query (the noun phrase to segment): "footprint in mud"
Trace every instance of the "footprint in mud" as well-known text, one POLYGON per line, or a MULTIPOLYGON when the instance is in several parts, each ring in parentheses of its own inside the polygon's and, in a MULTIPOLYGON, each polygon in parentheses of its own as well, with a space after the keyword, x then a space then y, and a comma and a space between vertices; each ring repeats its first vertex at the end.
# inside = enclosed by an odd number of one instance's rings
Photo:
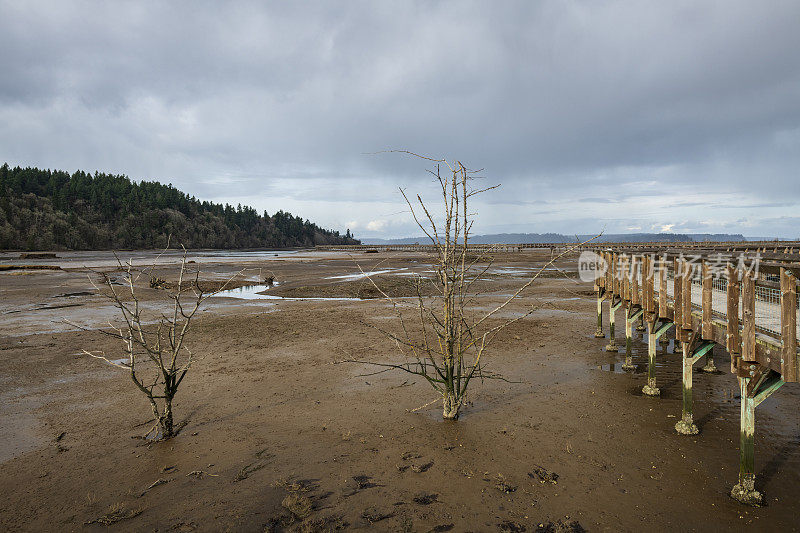
POLYGON ((361 515, 362 518, 371 524, 373 524, 392 517, 394 516, 394 513, 383 510, 373 507, 369 507, 363 511, 361 515))
MULTIPOLYGON (((396 465, 397 470, 402 473, 406 471, 410 468, 414 473, 423 473, 430 469, 434 464, 433 460, 425 462, 421 461, 416 461, 409 464, 405 464, 401 463, 396 465)), ((404 453, 401 457, 402 462, 407 462, 413 459, 422 459, 421 455, 409 451, 404 453)))
POLYGON ((413 464, 415 465, 411 465, 411 470, 416 473, 421 473, 425 472, 431 468, 435 462, 431 461, 420 465, 413 464))
POLYGON ((413 498, 414 502, 420 505, 429 505, 438 501, 438 493, 431 493, 421 492, 416 494, 413 498))

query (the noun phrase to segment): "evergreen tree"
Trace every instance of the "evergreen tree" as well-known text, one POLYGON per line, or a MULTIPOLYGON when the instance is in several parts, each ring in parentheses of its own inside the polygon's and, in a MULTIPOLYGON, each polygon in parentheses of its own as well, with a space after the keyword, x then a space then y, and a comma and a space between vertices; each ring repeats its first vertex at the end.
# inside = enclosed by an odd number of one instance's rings
POLYGON ((76 250, 126 248, 159 248, 165 246, 168 234, 188 248, 265 248, 311 246, 315 244, 358 244, 348 229, 345 237, 281 210, 270 217, 266 211, 261 216, 255 209, 240 204, 235 207, 199 200, 180 191, 171 185, 145 181, 137 183, 122 175, 76 171, 71 175, 67 172, 14 167, 4 163, 0 168, 0 249, 53 250, 72 249, 76 250))

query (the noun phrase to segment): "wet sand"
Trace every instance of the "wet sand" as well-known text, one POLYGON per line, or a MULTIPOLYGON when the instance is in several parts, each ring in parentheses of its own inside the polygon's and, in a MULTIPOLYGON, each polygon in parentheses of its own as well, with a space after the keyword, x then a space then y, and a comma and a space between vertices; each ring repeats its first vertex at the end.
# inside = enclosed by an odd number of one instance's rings
MULTIPOLYGON (((625 373, 618 368, 625 356, 602 351, 608 339, 595 339, 595 301, 591 286, 552 270, 503 314, 516 317, 535 301, 542 308, 506 329, 487 354, 493 369, 518 384, 493 380, 472 384, 469 403, 458 422, 443 422, 437 404, 411 412, 436 398, 422 379, 398 372, 362 376, 375 370, 362 365, 333 363, 351 355, 389 363, 401 360, 392 344, 368 324, 392 325, 390 305, 372 295, 354 260, 366 270, 390 270, 375 279, 402 292, 401 280, 430 269, 428 256, 409 253, 363 254, 301 252, 277 255, 199 254, 192 256, 209 280, 220 280, 246 266, 244 285, 256 283, 269 273, 280 283, 263 293, 281 298, 214 297, 196 322, 190 344, 202 358, 186 378, 175 401, 176 420, 188 422, 176 438, 147 447, 136 437, 144 432, 150 407, 121 369, 78 355, 80 349, 120 350, 112 340, 96 332, 77 331, 62 319, 95 329, 116 315, 91 285, 82 267, 111 268, 113 256, 89 252, 39 263, 60 265, 64 270, 0 271, 0 529, 11 531, 107 530, 94 521, 116 506, 128 517, 111 526, 122 531, 230 531, 367 529, 397 531, 534 531, 542 524, 577 521, 586 530, 797 530, 799 505, 795 492, 800 483, 800 385, 787 384, 756 410, 756 486, 766 495, 764 508, 746 508, 727 497, 738 475, 739 406, 737 385, 723 351, 714 352, 721 374, 695 374, 695 419, 702 432, 693 438, 676 435, 672 427, 680 415, 680 355, 659 353, 660 400, 641 395, 647 346, 634 342, 640 373, 625 373), (305 522, 290 522, 282 502, 291 494, 306 496, 314 506, 305 522), (556 483, 539 481, 543 471, 558 474, 556 483)), ((490 309, 522 282, 530 267, 546 258, 533 252, 497 255, 497 268, 486 274, 478 307, 490 309)), ((141 292, 145 305, 158 310, 162 293, 149 287, 141 292)), ((574 272, 573 259, 562 264, 574 272)))

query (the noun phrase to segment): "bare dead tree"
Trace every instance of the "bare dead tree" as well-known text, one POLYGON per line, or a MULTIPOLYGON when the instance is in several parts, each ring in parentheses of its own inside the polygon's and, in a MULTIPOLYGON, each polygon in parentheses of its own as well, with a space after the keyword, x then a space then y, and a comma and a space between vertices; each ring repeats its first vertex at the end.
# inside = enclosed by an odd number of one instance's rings
POLYGON ((118 275, 113 277, 107 272, 96 272, 100 277, 100 286, 90 277, 92 283, 101 295, 109 299, 120 312, 122 319, 118 326, 108 322, 108 327, 99 331, 122 341, 125 358, 113 359, 101 351, 81 350, 84 354, 103 360, 112 365, 127 371, 132 383, 148 398, 156 424, 144 435, 158 440, 170 438, 176 434, 172 404, 179 387, 197 358, 186 344, 193 319, 205 300, 228 286, 241 272, 235 274, 220 286, 208 291, 201 288, 199 267, 189 270, 186 251, 184 247, 177 280, 173 285, 154 275, 158 260, 166 250, 157 256, 152 265, 141 270, 136 268, 131 259, 123 263, 117 256, 118 270, 121 274, 121 283, 118 275), (152 285, 153 278, 159 280, 158 287, 162 288, 169 302, 169 311, 149 311, 141 304, 137 284, 141 277, 152 285))
POLYGON ((530 315, 537 308, 533 305, 518 317, 497 322, 499 313, 531 286, 546 268, 584 243, 579 243, 553 257, 511 295, 489 312, 480 315, 469 310, 477 295, 473 286, 491 267, 493 259, 487 260, 487 252, 471 252, 468 245, 474 220, 467 205, 474 196, 499 187, 473 188, 472 183, 479 171, 470 170, 459 161, 436 160, 409 152, 405 153, 437 163, 435 170, 430 171, 440 188, 444 215, 439 223, 420 196, 416 196, 416 207, 404 190, 400 190, 416 223, 430 240, 435 248, 434 275, 431 281, 418 276, 415 309, 416 318, 412 324, 403 313, 404 304, 386 294, 366 272, 374 287, 393 305, 400 332, 388 331, 373 325, 392 340, 407 361, 396 365, 353 359, 344 361, 369 364, 385 367, 383 371, 397 369, 422 377, 443 397, 443 419, 457 420, 468 388, 473 379, 505 379, 486 368, 484 356, 489 345, 504 328, 530 315), (432 297, 424 295, 423 286, 427 282, 435 286, 432 297))

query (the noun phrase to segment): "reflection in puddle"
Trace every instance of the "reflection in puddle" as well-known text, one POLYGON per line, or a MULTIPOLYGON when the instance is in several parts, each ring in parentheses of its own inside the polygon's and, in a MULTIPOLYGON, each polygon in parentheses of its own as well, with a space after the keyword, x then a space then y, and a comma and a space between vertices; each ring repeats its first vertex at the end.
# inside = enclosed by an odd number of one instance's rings
POLYGON ((218 292, 213 296, 218 297, 224 297, 251 300, 265 299, 272 300, 303 300, 326 301, 363 301, 359 298, 337 297, 287 297, 264 294, 262 294, 273 286, 264 284, 245 286, 218 292))
POLYGON ((390 268, 388 269, 379 270, 368 272, 361 272, 352 274, 340 275, 327 277, 324 279, 334 279, 347 281, 351 281, 365 278, 371 276, 407 270, 407 268, 390 268))
POLYGON ((598 371, 599 370, 621 374, 638 374, 646 372, 646 367, 643 365, 636 364, 634 369, 624 370, 622 363, 611 363, 597 366, 598 371))

